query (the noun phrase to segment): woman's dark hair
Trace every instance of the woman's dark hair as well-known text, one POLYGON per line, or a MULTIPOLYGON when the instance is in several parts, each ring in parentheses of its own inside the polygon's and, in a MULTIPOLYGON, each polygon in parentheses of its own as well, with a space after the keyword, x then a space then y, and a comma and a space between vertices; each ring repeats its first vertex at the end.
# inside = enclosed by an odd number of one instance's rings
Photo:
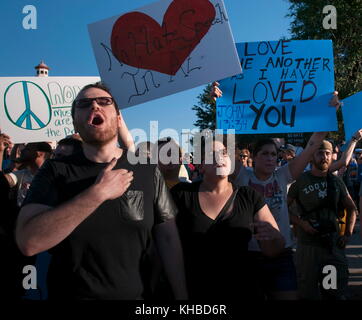
MULTIPOLYGON (((85 91, 91 88, 101 89, 102 90, 106 92, 113 98, 113 96, 110 90, 104 83, 100 82, 95 82, 97 83, 90 84, 83 87, 80 91, 77 96, 72 103, 71 110, 71 114, 72 118, 74 118, 75 106, 75 104, 79 95, 85 91)), ((120 114, 119 108, 114 98, 113 100, 114 104, 117 114, 120 114)))
POLYGON ((253 148, 253 150, 252 152, 253 156, 256 156, 259 151, 264 147, 262 146, 269 145, 273 145, 275 148, 277 153, 278 151, 278 149, 276 144, 273 139, 267 138, 268 139, 263 139, 256 142, 253 148))

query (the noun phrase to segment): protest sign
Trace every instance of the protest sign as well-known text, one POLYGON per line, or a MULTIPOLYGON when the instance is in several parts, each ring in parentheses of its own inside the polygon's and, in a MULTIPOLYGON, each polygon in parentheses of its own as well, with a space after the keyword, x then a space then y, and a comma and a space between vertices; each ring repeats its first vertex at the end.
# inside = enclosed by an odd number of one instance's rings
POLYGON ((345 133, 345 140, 349 140, 356 131, 362 128, 362 124, 361 120, 362 114, 362 91, 361 91, 343 100, 342 112, 343 116, 344 127, 345 133))
POLYGON ((97 77, 4 77, 0 79, 0 126, 2 131, 10 136, 13 143, 21 143, 47 141, 58 141, 65 137, 74 133, 73 124, 71 114, 71 105, 81 88, 88 84, 101 80, 97 77))
POLYGON ((222 0, 163 0, 142 8, 89 25, 89 32, 101 79, 110 87, 121 109, 162 97, 222 78, 238 74, 241 70, 226 11, 222 0))
POLYGON ((236 44, 243 72, 236 76, 219 81, 223 96, 217 100, 217 129, 235 129, 237 134, 304 132, 337 130, 337 122, 335 108, 328 105, 334 90, 334 76, 332 42, 328 40, 303 40, 299 41, 282 40, 242 43, 236 44))

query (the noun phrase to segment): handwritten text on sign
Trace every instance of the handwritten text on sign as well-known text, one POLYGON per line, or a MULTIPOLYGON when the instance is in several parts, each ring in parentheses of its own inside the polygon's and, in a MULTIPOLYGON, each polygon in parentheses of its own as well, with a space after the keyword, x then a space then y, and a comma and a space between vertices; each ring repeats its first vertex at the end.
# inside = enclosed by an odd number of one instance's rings
POLYGON ((241 69, 225 8, 222 0, 165 0, 154 3, 142 8, 89 25, 89 31, 101 79, 109 86, 117 101, 120 108, 125 108, 185 90, 222 78, 228 77, 240 73, 241 69))
POLYGON ((334 78, 332 44, 330 40, 305 40, 299 41, 279 40, 236 44, 243 73, 220 81, 220 88, 223 92, 223 97, 217 100, 217 128, 222 129, 235 129, 237 133, 275 133, 294 132, 331 131, 337 129, 335 109, 329 106, 329 101, 334 90, 334 78))
POLYGON ((33 77, 15 78, 11 77, 9 78, 0 78, 0 124, 2 131, 9 135, 14 143, 38 142, 43 141, 58 141, 65 137, 74 133, 74 129, 71 114, 71 104, 83 86, 99 81, 99 77, 33 77))

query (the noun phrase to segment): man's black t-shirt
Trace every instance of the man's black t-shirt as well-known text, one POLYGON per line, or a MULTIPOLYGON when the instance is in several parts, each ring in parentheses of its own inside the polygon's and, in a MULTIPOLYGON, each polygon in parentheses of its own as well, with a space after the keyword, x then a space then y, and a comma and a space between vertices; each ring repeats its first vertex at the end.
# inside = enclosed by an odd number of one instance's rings
MULTIPOLYGON (((198 193, 201 182, 191 183, 181 183, 175 186, 171 191, 179 211, 176 219, 184 251, 186 274, 190 298, 205 299, 212 299, 216 298, 229 299, 249 298, 254 299, 258 297, 257 275, 254 275, 255 268, 253 259, 248 254, 248 244, 252 235, 252 229, 250 225, 253 221, 255 213, 263 207, 265 203, 261 196, 249 187, 234 187, 235 198, 232 205, 232 211, 228 213, 225 206, 215 220, 208 217, 202 210, 199 202, 198 193)), ((227 201, 231 202, 232 198, 227 201)))
MULTIPOLYGON (((142 298, 144 288, 142 278, 142 262, 151 240, 151 231, 154 224, 158 224, 172 218, 176 215, 176 209, 159 170, 156 165, 130 165, 125 151, 114 168, 132 170, 134 178, 130 187, 121 197, 114 200, 105 201, 88 217, 65 239, 48 251, 53 255, 48 274, 48 284, 49 298, 76 299, 126 299, 133 300, 142 298)), ((37 203, 55 207, 73 198, 93 184, 101 170, 105 168, 106 163, 96 163, 89 160, 81 153, 59 160, 48 160, 41 168, 33 181, 24 204, 37 203)))

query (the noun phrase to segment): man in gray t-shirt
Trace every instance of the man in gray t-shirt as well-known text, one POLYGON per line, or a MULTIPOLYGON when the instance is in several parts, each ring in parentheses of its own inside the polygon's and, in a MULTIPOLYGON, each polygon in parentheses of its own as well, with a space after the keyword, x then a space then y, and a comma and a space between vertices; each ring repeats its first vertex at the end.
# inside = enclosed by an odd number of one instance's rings
POLYGON ((296 261, 298 276, 298 289, 300 298, 310 300, 331 299, 335 300, 345 299, 345 293, 348 283, 348 264, 344 252, 344 248, 353 231, 357 212, 356 208, 342 180, 329 172, 332 161, 332 155, 333 149, 331 143, 327 141, 323 141, 319 148, 314 154, 312 160, 312 170, 302 174, 290 188, 288 195, 288 203, 296 208, 291 218, 298 231, 298 243, 296 255, 296 261), (322 278, 326 266, 333 266, 336 274, 335 281, 337 286, 328 288, 323 287, 325 282, 322 278), (338 220, 340 208, 346 209, 346 229, 343 236, 339 236, 338 220))

